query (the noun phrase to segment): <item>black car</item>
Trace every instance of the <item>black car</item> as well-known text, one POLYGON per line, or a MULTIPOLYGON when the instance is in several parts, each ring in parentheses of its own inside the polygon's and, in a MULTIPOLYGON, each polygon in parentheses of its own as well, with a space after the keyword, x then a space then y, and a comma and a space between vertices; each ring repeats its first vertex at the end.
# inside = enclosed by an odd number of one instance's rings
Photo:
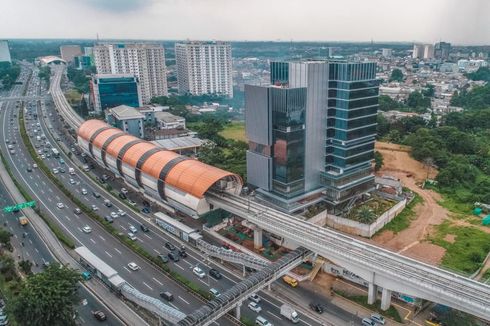
POLYGON ((171 251, 174 251, 176 248, 172 243, 168 242, 166 242, 165 245, 166 248, 171 251))
POLYGON ((320 314, 324 313, 323 312, 323 307, 318 303, 310 303, 309 305, 312 310, 320 314))
POLYGON ((213 268, 209 270, 209 275, 216 279, 221 279, 222 277, 221 273, 217 270, 213 268))
POLYGON ((150 209, 148 207, 144 207, 141 211, 144 213, 149 214, 150 213, 150 209))
POLYGON ((101 321, 105 321, 107 318, 105 314, 101 311, 96 311, 92 313, 97 320, 101 321))
POLYGON ((93 196, 96 198, 100 198, 101 197, 100 193, 96 192, 93 192, 93 196))
POLYGON ((168 254, 168 256, 172 261, 176 262, 180 260, 179 256, 176 252, 172 251, 171 250, 168 254))
POLYGON ((169 260, 167 256, 163 255, 158 255, 159 259, 160 258, 163 263, 167 263, 169 260))
POLYGON ((180 257, 185 258, 188 256, 185 250, 181 249, 177 250, 177 251, 180 257))
POLYGON ((142 224, 141 223, 140 227, 143 232, 149 232, 149 229, 146 225, 142 224))
POLYGON ((28 166, 27 168, 27 172, 32 172, 32 170, 31 166, 28 166))
POLYGON ((127 197, 125 194, 121 193, 119 193, 119 197, 124 200, 128 198, 127 197))
POLYGON ((74 212, 76 215, 80 215, 82 212, 80 208, 76 208, 75 207, 74 212))

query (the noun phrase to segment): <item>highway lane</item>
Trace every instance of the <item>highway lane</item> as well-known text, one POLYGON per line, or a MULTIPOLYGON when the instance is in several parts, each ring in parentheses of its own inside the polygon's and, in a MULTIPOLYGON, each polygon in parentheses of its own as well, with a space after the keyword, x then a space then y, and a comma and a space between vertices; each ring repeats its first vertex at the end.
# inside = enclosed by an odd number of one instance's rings
MULTIPOLYGON (((170 268, 184 275, 190 279, 198 282, 197 284, 206 289, 213 287, 221 291, 230 287, 240 279, 235 274, 224 271, 222 266, 218 265, 213 262, 210 268, 202 264, 205 258, 201 253, 193 250, 188 250, 191 256, 178 263, 169 263, 170 268), (196 265, 202 266, 205 271, 212 267, 221 270, 226 278, 219 281, 212 279, 199 280, 192 274, 191 268, 196 265), (189 265, 189 268, 185 268, 185 264, 189 265)), ((107 215, 112 211, 116 211, 121 208, 127 212, 126 216, 116 219, 113 225, 118 228, 122 232, 127 232, 128 225, 133 225, 137 227, 143 222, 148 225, 149 215, 136 214, 132 211, 127 209, 117 198, 111 198, 114 208, 108 209, 102 205, 98 205, 101 216, 107 215)), ((168 250, 162 246, 167 240, 177 246, 181 246, 182 242, 167 234, 158 229, 149 227, 151 228, 151 234, 144 234, 138 233, 138 240, 149 252, 162 253, 166 254, 168 250)), ((76 188, 82 186, 89 191, 89 196, 94 191, 104 193, 99 185, 94 185, 93 180, 89 179, 81 171, 77 171, 76 186, 68 184, 69 177, 60 176, 67 187, 76 188)), ((264 294, 260 294, 266 299, 261 304, 265 312, 273 316, 277 316, 280 314, 279 309, 281 302, 264 294)), ((63 128, 56 118, 56 112, 50 104, 45 107, 45 116, 49 116, 49 122, 55 129, 59 129, 63 128)), ((256 314, 251 312, 244 304, 242 314, 255 320, 256 314)), ((303 318, 304 323, 310 325, 319 323, 316 320, 305 315, 303 318)), ((346 322, 352 320, 352 315, 347 312, 343 311, 342 319, 346 322)), ((68 148, 74 145, 72 141, 67 144, 68 148)), ((60 165, 54 162, 51 167, 57 167, 60 165)), ((280 319, 274 324, 281 324, 280 319)), ((65 161, 68 161, 66 156, 64 156, 65 161)), ((59 134, 64 133, 60 130, 59 134)), ((61 139, 65 139, 62 135, 61 139)))
MULTIPOLYGON (((179 299, 171 304, 185 312, 189 312, 202 304, 202 302, 175 283, 158 270, 135 254, 110 235, 98 224, 84 215, 76 215, 71 211, 75 208, 64 195, 51 182, 40 170, 34 168, 32 172, 27 172, 27 166, 34 164, 22 143, 16 127, 6 123, 14 116, 2 114, 1 120, 3 127, 3 133, 9 137, 17 140, 18 152, 14 155, 9 154, 7 159, 12 166, 18 180, 25 184, 27 189, 39 200, 41 209, 49 214, 59 223, 62 228, 76 240, 77 245, 84 245, 118 271, 125 280, 143 293, 157 297, 162 288, 178 295, 179 299), (142 269, 136 272, 129 270, 126 265, 134 260, 142 269), (93 231, 89 234, 83 233, 82 227, 89 224, 93 231), (55 206, 57 202, 65 203, 65 208, 58 210, 55 206)), ((7 152, 5 143, 1 144, 2 151, 7 152)), ((226 320, 220 323, 226 324, 226 320)))
MULTIPOLYGON (((51 263, 55 260, 51 253, 34 228, 29 224, 25 226, 21 226, 17 219, 22 213, 21 211, 16 213, 4 213, 2 209, 0 212, 0 224, 10 232, 12 233, 11 243, 14 248, 17 255, 17 259, 27 260, 31 261, 33 265, 31 270, 35 273, 42 271, 44 263, 51 263)), ((84 287, 80 287, 79 294, 81 301, 77 308, 78 314, 78 323, 84 325, 89 325, 93 324, 93 320, 92 311, 102 310, 107 314, 107 325, 122 325, 118 318, 111 313, 99 300, 87 291, 84 287)), ((0 179, 0 209, 15 204, 10 194, 0 179)), ((0 96, 0 112, 8 109, 7 103, 3 102, 0 96)), ((18 85, 11 93, 20 93, 24 87, 18 85)), ((6 140, 0 137, 2 144, 6 140)))

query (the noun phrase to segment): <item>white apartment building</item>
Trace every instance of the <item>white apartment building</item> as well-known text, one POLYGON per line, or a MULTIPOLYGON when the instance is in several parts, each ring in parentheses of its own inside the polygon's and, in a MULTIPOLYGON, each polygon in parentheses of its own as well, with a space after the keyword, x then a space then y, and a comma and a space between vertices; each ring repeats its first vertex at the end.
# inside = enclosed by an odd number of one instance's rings
POLYGON ((138 77, 141 89, 141 94, 143 103, 149 103, 153 97, 160 96, 168 96, 164 49, 161 45, 140 43, 132 44, 101 44, 94 46, 93 52, 96 69, 98 74, 132 74, 138 77))
POLYGON ((412 55, 413 59, 430 59, 434 58, 434 45, 430 44, 414 44, 412 55))
POLYGON ((0 62, 7 62, 11 63, 11 58, 9 48, 9 44, 7 40, 0 40, 0 62))
POLYGON ((213 94, 233 97, 232 68, 232 57, 231 44, 227 42, 212 42, 190 41, 175 44, 175 52, 177 68, 177 75, 179 94, 184 94, 188 93, 194 95, 213 94))

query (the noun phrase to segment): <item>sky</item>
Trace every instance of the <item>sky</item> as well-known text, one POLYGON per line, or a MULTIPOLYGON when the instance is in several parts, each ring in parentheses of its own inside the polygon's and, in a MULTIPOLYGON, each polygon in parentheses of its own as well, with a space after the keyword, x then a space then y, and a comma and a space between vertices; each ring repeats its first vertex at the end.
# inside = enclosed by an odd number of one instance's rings
POLYGON ((490 45, 490 0, 0 0, 0 39, 23 38, 83 38, 94 39, 98 33, 100 39, 148 39, 171 40, 189 39, 198 40, 267 40, 298 41, 361 41, 436 42, 442 40, 457 44, 490 45))

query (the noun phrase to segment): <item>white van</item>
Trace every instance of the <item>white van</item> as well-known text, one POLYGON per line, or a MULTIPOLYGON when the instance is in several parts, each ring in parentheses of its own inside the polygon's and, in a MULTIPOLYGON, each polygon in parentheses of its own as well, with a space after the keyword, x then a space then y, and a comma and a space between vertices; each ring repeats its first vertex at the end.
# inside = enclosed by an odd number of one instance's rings
POLYGON ((75 175, 75 171, 73 167, 72 169, 71 166, 68 170, 70 175, 75 175))

